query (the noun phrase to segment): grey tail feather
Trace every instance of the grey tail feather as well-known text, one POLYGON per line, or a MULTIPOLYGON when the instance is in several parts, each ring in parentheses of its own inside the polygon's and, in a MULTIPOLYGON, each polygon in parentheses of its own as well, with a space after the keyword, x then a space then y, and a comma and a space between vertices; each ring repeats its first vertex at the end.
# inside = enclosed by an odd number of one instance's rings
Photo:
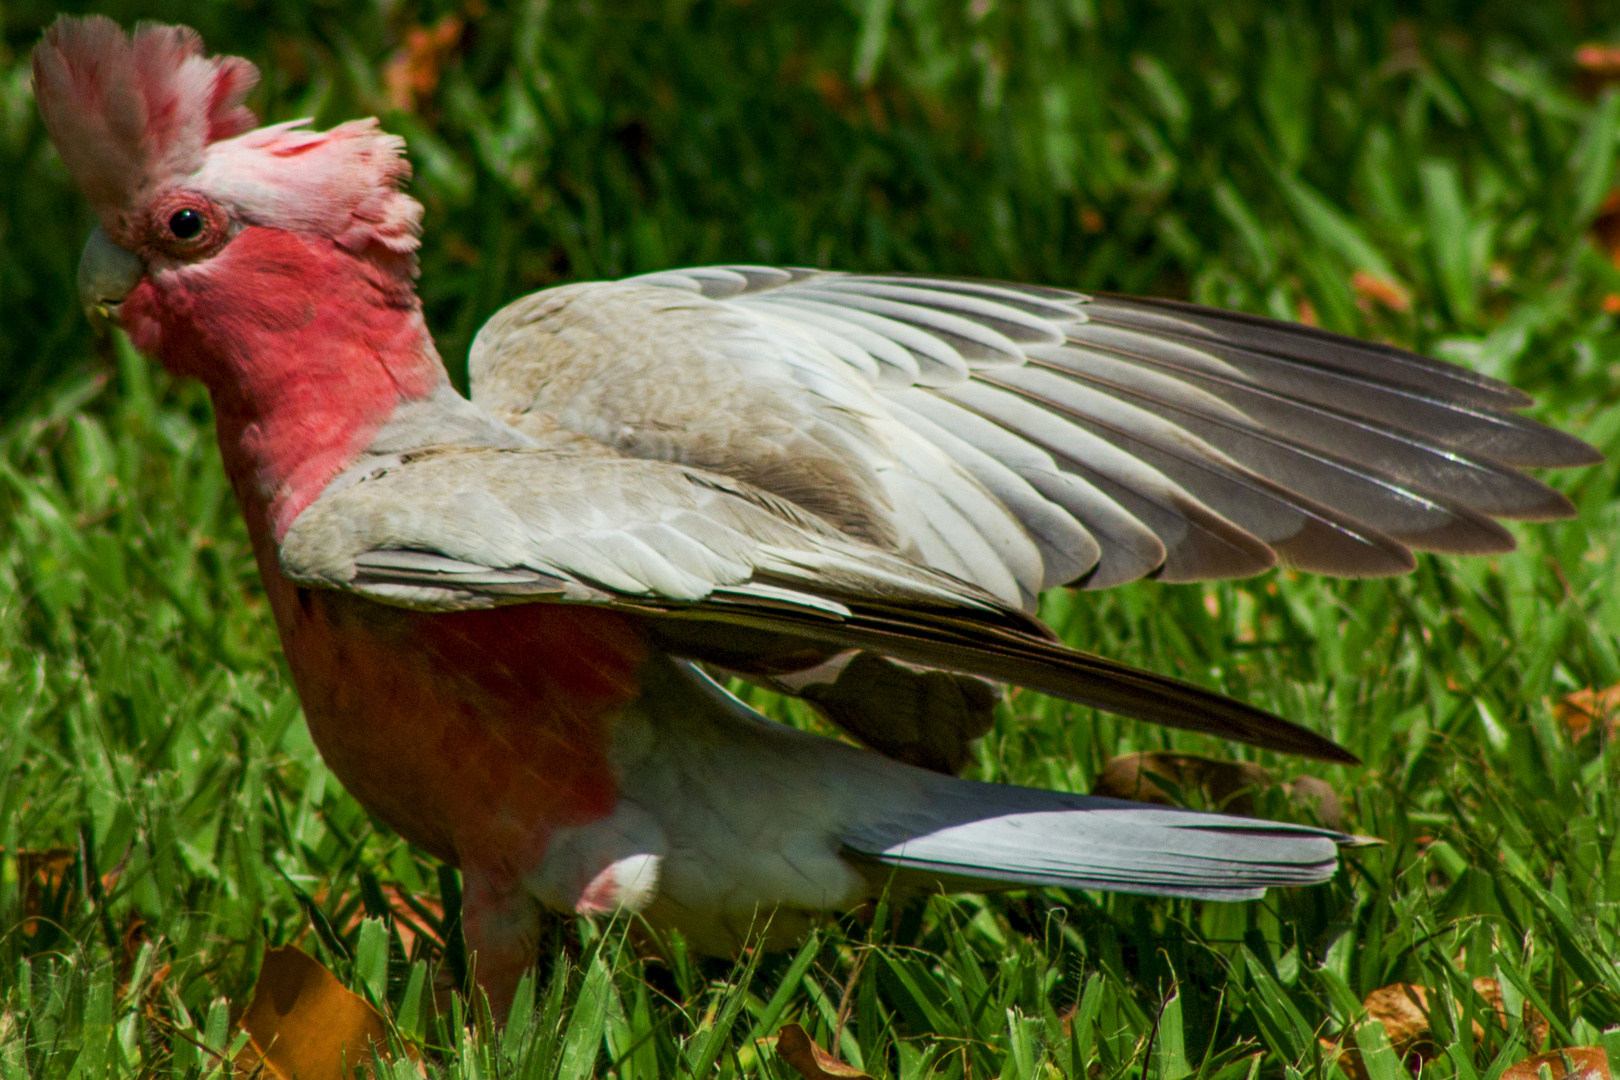
POLYGON ((905 879, 990 889, 1022 886, 1048 886, 1217 900, 1255 899, 1271 887, 1317 884, 1332 878, 1338 867, 1337 848, 1357 844, 1357 838, 1324 829, 937 776, 927 796, 898 813, 852 825, 840 836, 848 855, 899 870, 905 879))

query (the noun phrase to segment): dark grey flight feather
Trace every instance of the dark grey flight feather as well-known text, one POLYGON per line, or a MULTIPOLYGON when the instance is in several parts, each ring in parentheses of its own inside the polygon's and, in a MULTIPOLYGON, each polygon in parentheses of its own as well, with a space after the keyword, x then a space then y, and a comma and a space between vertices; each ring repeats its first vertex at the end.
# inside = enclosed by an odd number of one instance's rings
MULTIPOLYGON (((1302 453, 1335 463, 1346 476, 1364 478, 1362 485, 1347 490, 1346 499, 1365 498, 1361 490, 1413 488, 1442 492, 1465 506, 1494 516, 1525 518, 1567 516, 1567 503, 1560 495, 1517 470, 1441 444, 1419 429, 1404 430, 1389 422, 1293 398, 1242 378, 1184 367, 1183 357, 1195 351, 1182 344, 1100 325, 1087 324, 1074 329, 1072 340, 1089 348, 1165 371, 1243 412, 1244 419, 1210 416, 1207 411, 1163 402, 1180 413, 1177 422, 1215 444, 1255 459, 1256 465, 1286 471, 1302 453), (1284 448, 1276 465, 1269 465, 1260 449, 1243 450, 1247 444, 1284 448)), ((1052 355, 1051 364, 1084 372, 1084 353, 1070 351, 1052 355)), ((1376 504, 1368 504, 1364 514, 1378 515, 1376 504)))
MULTIPOLYGON (((1298 533, 1308 506, 1320 506, 1354 532, 1397 539, 1412 547, 1458 554, 1495 553, 1512 549, 1512 537, 1475 507, 1430 492, 1461 488, 1412 483, 1363 463, 1367 459, 1336 455, 1287 437, 1251 421, 1203 413, 1091 378, 1072 369, 1035 359, 1028 368, 983 376, 986 381, 1003 386, 1085 426, 1107 429, 1106 438, 1174 476, 1194 493, 1269 543, 1285 542, 1298 533), (1107 423, 1070 389, 1069 383, 1082 383, 1122 402, 1135 404, 1175 423, 1180 439, 1152 439, 1107 423), (1219 495, 1206 486, 1216 473, 1234 481, 1241 472, 1270 483, 1227 488, 1219 495), (1296 510, 1290 515, 1265 517, 1280 495, 1296 510), (1186 436, 1192 436, 1220 455, 1190 453, 1186 436), (1294 528, 1277 528, 1285 520, 1294 528)), ((1510 475, 1531 485, 1536 482, 1516 472, 1510 475)), ((1555 499, 1563 498, 1536 484, 1555 499)), ((1396 573, 1410 568, 1397 564, 1396 573)))
MULTIPOLYGON (((1105 298, 1088 305, 1087 316, 1092 323, 1144 331, 1163 340, 1186 344, 1206 351, 1274 391, 1302 401, 1385 422, 1422 435, 1433 444, 1461 450, 1501 464, 1522 467, 1571 467, 1593 463, 1590 446, 1506 410, 1529 406, 1530 398, 1510 386, 1502 394, 1445 370, 1439 380, 1382 382, 1368 373, 1354 373, 1347 364, 1329 368, 1285 352, 1276 354, 1213 337, 1187 318, 1172 320, 1128 306, 1130 302, 1105 298)), ((1250 335, 1239 339, 1284 344, 1294 339, 1293 333, 1250 335)), ((1377 361, 1389 361, 1388 350, 1358 342, 1377 361)), ((1331 337, 1327 341, 1341 346, 1346 339, 1331 337)), ((1320 340, 1299 339, 1320 347, 1320 340)), ((1361 351, 1346 350, 1352 359, 1361 351)))
POLYGON ((1363 380, 1370 385, 1404 388, 1432 395, 1437 399, 1499 410, 1521 409, 1533 403, 1530 397, 1516 387, 1460 367, 1391 346, 1356 339, 1307 326, 1244 313, 1165 299, 1132 297, 1104 293, 1088 298, 1086 311, 1100 320, 1112 318, 1167 337, 1188 337, 1233 345, 1363 380))
POLYGON ((1352 764, 1360 760, 1326 737, 1262 710, 1201 687, 1070 648, 1035 631, 1000 620, 912 608, 850 603, 851 616, 835 622, 786 610, 765 611, 742 605, 663 605, 657 613, 627 602, 623 608, 642 611, 659 647, 674 655, 727 665, 739 644, 738 631, 774 636, 779 641, 824 644, 829 652, 857 648, 931 668, 968 674, 1026 688, 1119 715, 1221 737, 1280 752, 1352 764))

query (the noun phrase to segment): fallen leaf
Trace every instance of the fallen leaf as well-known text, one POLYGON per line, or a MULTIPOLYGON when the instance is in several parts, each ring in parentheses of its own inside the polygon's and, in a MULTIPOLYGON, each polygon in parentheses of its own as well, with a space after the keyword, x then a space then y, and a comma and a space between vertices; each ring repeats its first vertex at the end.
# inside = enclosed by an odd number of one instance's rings
POLYGON ((1554 717, 1570 731, 1572 739, 1579 741, 1596 725, 1602 725, 1610 735, 1620 734, 1620 683, 1601 690, 1587 688, 1571 693, 1553 706, 1554 717))
MULTIPOLYGON (((442 925, 444 918, 441 899, 434 894, 415 895, 395 883, 381 883, 379 887, 390 913, 390 923, 399 937, 401 946, 406 956, 411 958, 417 937, 438 941, 431 929, 420 917, 418 909, 424 910, 442 925)), ((345 934, 356 928, 366 916, 366 911, 362 909, 355 913, 348 926, 341 931, 345 934)))
POLYGON ((372 1044, 387 1057, 387 1027, 382 1017, 367 1001, 345 988, 329 970, 294 946, 267 949, 253 997, 241 1020, 252 1041, 236 1065, 252 1070, 262 1064, 270 1074, 284 1080, 348 1080, 359 1066, 370 1061, 372 1044))
POLYGON ((1200 755, 1159 752, 1141 752, 1118 755, 1108 761, 1092 786, 1092 794, 1164 805, 1176 805, 1176 791, 1202 790, 1214 807, 1239 813, 1253 812, 1253 790, 1271 787, 1276 782, 1267 770, 1253 763, 1218 759, 1200 755))
POLYGON ((1539 1055, 1509 1067, 1502 1075, 1502 1080, 1539 1080, 1541 1066, 1547 1066, 1552 1080, 1612 1080, 1606 1050, 1601 1047, 1580 1047, 1562 1049, 1539 1055))
MULTIPOLYGON (((1534 1048, 1544 1044, 1550 1031, 1549 1023, 1529 1002, 1525 1002, 1520 1013, 1529 1047, 1534 1048)), ((1500 984, 1496 979, 1482 977, 1473 980, 1473 987, 1498 1016, 1498 1020, 1505 1026, 1508 1015, 1500 984)), ((1475 1023, 1475 1031, 1480 1032, 1479 1024, 1475 1023)))
POLYGON ((1379 276, 1365 270, 1358 270, 1353 273, 1351 284, 1356 297, 1365 306, 1376 304, 1395 312, 1404 313, 1411 309, 1411 296, 1408 290, 1398 282, 1379 276))
POLYGON ((1424 1057, 1433 1057, 1433 1047, 1424 1045, 1431 1037, 1428 1013, 1428 988, 1411 984, 1399 983, 1375 990, 1367 996, 1363 1003, 1371 1018, 1383 1024, 1391 1047, 1403 1058, 1410 1052, 1417 1051, 1424 1057))
POLYGON ((779 1030, 776 1045, 776 1055, 807 1080, 873 1080, 869 1075, 841 1061, 814 1043, 800 1024, 790 1022, 779 1030))
POLYGON ((31 936, 37 932, 40 917, 65 910, 76 885, 68 878, 77 854, 71 848, 51 848, 39 850, 17 850, 16 855, 18 879, 22 886, 23 912, 23 932, 31 936))
MULTIPOLYGON (((1420 985, 1400 983, 1380 988, 1367 995, 1363 1003, 1371 1018, 1383 1024, 1391 1046, 1402 1059, 1414 1054, 1423 1061, 1435 1057, 1439 1050, 1434 1041, 1428 1018, 1430 989, 1420 985)), ((1473 989, 1498 1016, 1498 1020, 1505 1025, 1506 1009, 1500 985, 1495 979, 1482 977, 1473 980, 1473 989)), ((1540 1046, 1548 1033, 1547 1021, 1526 1002, 1521 1017, 1531 1046, 1540 1046)), ((1352 1048, 1344 1052, 1355 1068, 1361 1068, 1359 1057, 1352 1048)), ((1472 1025, 1476 1040, 1483 1037, 1484 1028, 1476 1020, 1472 1025)))
POLYGON ((1329 828, 1338 829, 1343 827, 1343 805, 1337 793, 1328 782, 1317 777, 1301 776, 1286 784, 1291 800, 1296 806, 1313 810, 1319 822, 1329 828))
MULTIPOLYGON (((78 853, 73 849, 64 847, 37 850, 21 849, 16 852, 18 881, 22 895, 22 929, 24 934, 31 936, 38 932, 41 920, 57 920, 79 899, 81 878, 74 874, 78 853)), ((117 968, 119 985, 123 985, 133 968, 142 946, 148 939, 145 924, 139 914, 131 909, 122 918, 117 968)), ((100 878, 103 897, 114 888, 124 865, 122 861, 117 868, 100 878)))
POLYGON ((1618 266, 1620 266, 1620 188, 1609 192, 1600 206, 1591 225, 1590 231, 1595 244, 1602 251, 1618 266))
MULTIPOLYGON (((432 893, 416 894, 395 883, 382 881, 378 886, 389 913, 388 917, 393 929, 399 936, 402 949, 407 957, 412 957, 415 943, 419 937, 443 946, 430 923, 422 915, 423 911, 442 927, 444 919, 441 899, 432 893)), ((361 906, 353 909, 346 921, 333 927, 340 936, 346 936, 355 931, 369 914, 367 907, 361 906)), ((324 911, 333 910, 332 894, 323 889, 316 892, 314 902, 324 911)), ((338 907, 344 907, 341 894, 338 907)))
POLYGON ((836 72, 829 70, 822 70, 815 73, 812 79, 815 90, 827 105, 835 111, 843 113, 849 109, 851 100, 849 88, 842 78, 836 72))
POLYGON ((1319 1042, 1323 1056, 1323 1064, 1328 1065, 1336 1064, 1349 1080, 1369 1080, 1367 1073, 1358 1048, 1353 1045, 1347 1046, 1326 1038, 1320 1038, 1319 1042))
MULTIPOLYGON (((1255 812, 1253 792, 1274 786, 1277 782, 1270 772, 1255 764, 1196 755, 1161 752, 1123 754, 1110 759, 1092 785, 1092 794, 1164 805, 1177 805, 1176 792, 1201 791, 1211 806, 1224 812, 1247 815, 1255 812)), ((1342 825, 1342 804, 1331 786, 1315 777, 1302 777, 1284 785, 1294 803, 1314 809, 1323 824, 1333 829, 1342 825)))
POLYGON ((393 914, 393 925, 400 938, 401 946, 407 958, 412 956, 414 944, 418 936, 433 939, 431 928, 423 925, 414 916, 417 910, 405 899, 409 894, 419 908, 425 909, 435 920, 443 924, 444 918, 440 897, 430 894, 417 897, 394 883, 385 883, 380 887, 393 914))

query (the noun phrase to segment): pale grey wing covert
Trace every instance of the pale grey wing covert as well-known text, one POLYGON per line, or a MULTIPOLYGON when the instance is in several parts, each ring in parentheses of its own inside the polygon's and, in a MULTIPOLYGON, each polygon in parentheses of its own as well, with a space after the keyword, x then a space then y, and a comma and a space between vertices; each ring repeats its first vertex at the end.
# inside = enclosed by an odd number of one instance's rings
POLYGON ((752 310, 724 306, 696 295, 644 284, 608 283, 560 287, 519 300, 493 316, 476 338, 469 359, 473 402, 523 431, 538 434, 559 426, 628 456, 686 464, 746 482, 794 503, 859 539, 977 585, 1004 601, 1030 609, 1057 562, 1070 577, 1084 572, 1098 559, 1098 545, 1074 519, 1033 491, 1017 513, 945 451, 898 421, 867 373, 851 367, 801 327, 752 310))
POLYGON ((378 601, 424 611, 466 610, 523 602, 601 604, 637 618, 656 647, 679 656, 711 661, 732 651, 765 651, 775 642, 819 647, 829 654, 856 648, 930 667, 1012 683, 1129 716, 1331 760, 1354 760, 1329 740, 1268 713, 1184 683, 1066 648, 1037 620, 977 587, 846 535, 787 501, 729 478, 678 465, 624 457, 565 437, 552 445, 442 445, 370 456, 338 478, 295 519, 279 546, 283 572, 300 586, 342 589, 378 601))

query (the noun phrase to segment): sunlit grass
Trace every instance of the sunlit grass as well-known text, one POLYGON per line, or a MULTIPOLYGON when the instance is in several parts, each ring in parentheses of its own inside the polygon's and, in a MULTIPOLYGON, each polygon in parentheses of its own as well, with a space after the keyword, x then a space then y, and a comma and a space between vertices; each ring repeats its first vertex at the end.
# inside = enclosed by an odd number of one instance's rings
MULTIPOLYGON (((200 1075, 215 1068, 266 945, 296 941, 384 1007, 429 1068, 458 1076, 788 1076, 763 1041, 788 1019, 872 1075, 1239 1079, 1340 1073, 1322 1039, 1358 1044, 1370 1080, 1399 1080, 1403 1066, 1358 1015, 1365 994, 1396 981, 1430 986, 1437 1056, 1421 1066, 1428 1080, 1489 1080, 1533 1050, 1522 1003, 1546 1018, 1551 1046, 1613 1043, 1620 1020, 1620 820, 1615 740, 1599 729, 1576 741, 1550 707, 1572 691, 1620 683, 1620 528, 1615 465, 1557 479, 1582 511, 1574 522, 1516 527, 1522 549, 1504 558, 1424 561, 1410 578, 1342 584, 1280 572, 1251 582, 1049 596, 1045 612, 1075 645, 1214 686, 1327 731, 1366 761, 1359 769, 1288 761, 1016 695, 973 766, 980 777, 1083 791, 1113 753, 1174 747, 1261 761, 1281 775, 1322 775, 1343 795, 1352 828, 1385 844, 1352 852, 1334 883, 1237 906, 1054 892, 930 901, 826 923, 800 951, 703 962, 622 924, 561 926, 515 1023, 500 1033, 444 990, 466 972, 454 919, 456 879, 369 819, 328 774, 305 732, 209 431, 206 401, 116 346, 99 359, 76 310, 70 275, 87 219, 33 121, 20 60, 46 13, 8 7, 0 96, 0 359, 6 420, 0 449, 0 1076, 200 1075), (58 876, 29 898, 19 853, 61 847, 58 876), (1500 982, 1505 1020, 1474 991, 1476 977, 1500 982)), ((1577 95, 1567 64, 1576 30, 1492 7, 1453 28, 1358 11, 1289 17, 1234 0, 1176 14, 1076 3, 948 6, 905 0, 859 7, 624 4, 611 15, 569 4, 494 5, 474 22, 431 99, 386 121, 410 136, 430 217, 422 289, 451 359, 495 305, 549 281, 723 258, 924 269, 1180 294, 1412 343, 1516 381, 1541 396, 1543 417, 1620 450, 1614 318, 1603 309, 1620 276, 1586 233, 1614 179, 1620 97, 1577 95)), ((386 108, 376 73, 409 25, 446 12, 402 5, 390 20, 355 4, 257 17, 217 5, 169 11, 266 63, 269 113, 338 119, 386 108)))

